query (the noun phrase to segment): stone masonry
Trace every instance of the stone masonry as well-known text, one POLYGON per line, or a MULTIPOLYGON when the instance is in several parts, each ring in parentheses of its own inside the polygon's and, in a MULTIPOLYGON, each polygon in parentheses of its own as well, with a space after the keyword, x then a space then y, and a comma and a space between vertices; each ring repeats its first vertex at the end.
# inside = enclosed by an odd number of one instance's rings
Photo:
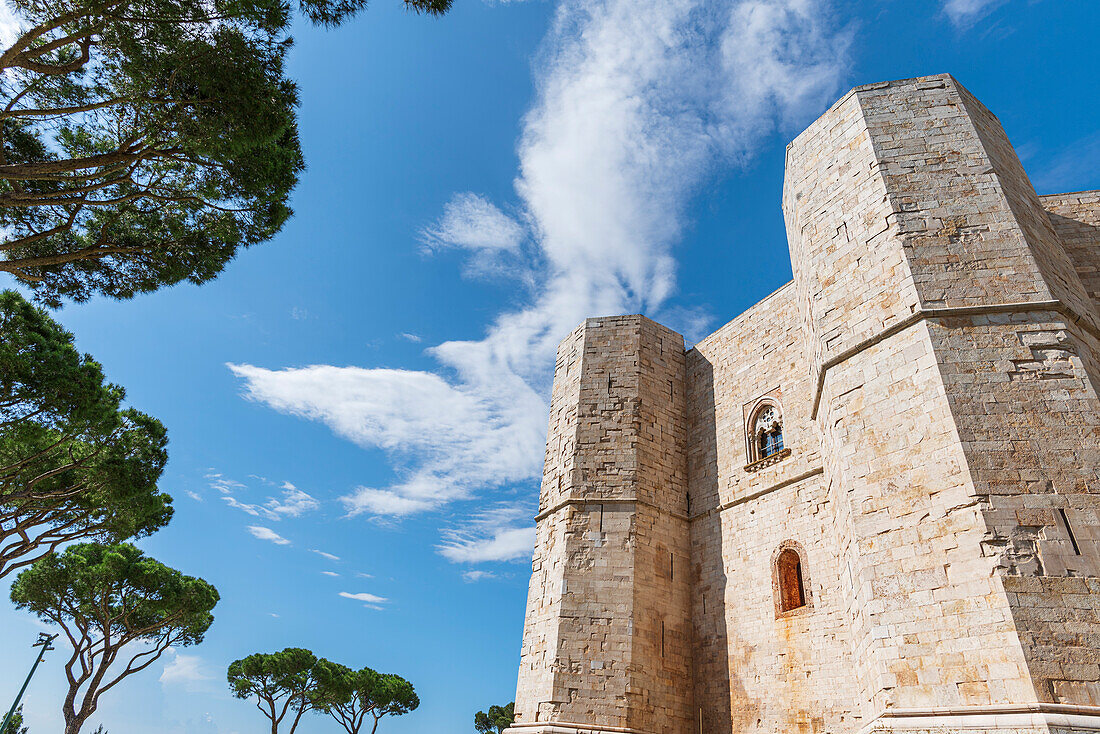
POLYGON ((783 204, 795 279, 687 351, 680 335, 639 315, 589 319, 562 342, 558 353, 513 727, 508 734, 868 734, 872 732, 1100 732, 1100 191, 1037 196, 997 119, 949 75, 866 85, 850 91, 788 146, 783 204), (762 432, 781 430, 782 448, 761 449, 762 432))

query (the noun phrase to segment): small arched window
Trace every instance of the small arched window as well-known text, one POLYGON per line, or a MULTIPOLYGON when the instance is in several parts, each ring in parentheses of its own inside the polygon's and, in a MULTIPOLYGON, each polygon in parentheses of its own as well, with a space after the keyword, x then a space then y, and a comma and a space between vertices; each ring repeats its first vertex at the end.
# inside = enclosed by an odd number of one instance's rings
POLYGON ((781 551, 776 561, 776 573, 779 597, 779 609, 781 613, 791 611, 806 606, 806 600, 801 559, 798 552, 792 548, 787 548, 781 551))
POLYGON ((773 590, 776 618, 807 612, 813 605, 809 570, 807 566, 807 554, 801 545, 792 539, 781 542, 771 557, 773 590))

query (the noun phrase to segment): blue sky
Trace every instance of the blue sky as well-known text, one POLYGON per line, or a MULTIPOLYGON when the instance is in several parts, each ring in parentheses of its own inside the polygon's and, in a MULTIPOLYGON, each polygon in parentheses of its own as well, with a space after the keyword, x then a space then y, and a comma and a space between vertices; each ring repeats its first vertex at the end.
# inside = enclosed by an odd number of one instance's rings
MULTIPOLYGON (((513 699, 555 342, 586 316, 642 311, 697 340, 791 278, 780 206, 784 145, 850 86, 949 71, 999 116, 1040 193, 1100 188, 1100 49, 1095 42, 1100 4, 1086 0, 599 0, 457 1, 451 15, 435 20, 406 14, 396 0, 375 0, 369 10, 339 30, 298 29, 290 70, 302 87, 301 136, 310 166, 294 196, 295 217, 274 241, 239 255, 218 280, 201 287, 184 285, 126 302, 99 300, 64 308, 56 315, 127 391, 131 404, 160 418, 169 428, 171 460, 161 485, 176 498, 172 526, 139 544, 158 559, 215 583, 223 596, 204 644, 178 652, 105 696, 95 719, 117 733, 261 731, 265 721, 250 704, 230 698, 223 679, 227 663, 252 652, 301 645, 340 662, 400 673, 414 682, 424 703, 416 713, 382 725, 382 732, 469 732, 474 711, 513 699)), ((0 701, 10 700, 31 661, 37 622, 0 604, 0 701)), ((59 730, 63 650, 52 653, 28 692, 25 709, 33 733, 59 730)), ((330 720, 312 716, 301 732, 338 732, 330 720)))

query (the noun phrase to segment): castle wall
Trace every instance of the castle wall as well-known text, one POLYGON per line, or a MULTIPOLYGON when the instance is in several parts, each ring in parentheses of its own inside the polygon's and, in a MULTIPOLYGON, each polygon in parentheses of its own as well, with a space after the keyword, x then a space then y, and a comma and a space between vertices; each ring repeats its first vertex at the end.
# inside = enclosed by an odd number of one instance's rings
POLYGON ((791 283, 699 343, 688 353, 689 465, 695 586, 693 597, 695 697, 704 733, 847 731, 852 721, 850 682, 851 660, 843 598, 839 589, 839 555, 822 468, 817 427, 810 421, 811 385, 803 349, 803 334, 791 283), (792 454, 778 462, 750 472, 745 429, 758 399, 767 396, 782 406, 785 445, 792 454), (794 542, 801 549, 809 606, 792 614, 779 615, 773 576, 774 559, 782 544, 794 542))
POLYGON ((640 316, 591 319, 563 341, 558 354, 516 708, 518 729, 531 734, 567 734, 612 729, 630 734, 868 734, 872 732, 1067 734, 1100 729, 1100 191, 1037 197, 996 118, 948 75, 858 86, 788 146, 783 202, 795 279, 684 353, 681 336, 640 316), (757 462, 749 445, 750 422, 762 399, 781 408, 785 451, 757 462), (777 555, 785 547, 799 552, 808 604, 789 612, 778 607, 777 555))
POLYGON ((947 346, 933 335, 935 315, 949 308, 968 326, 968 309, 1032 301, 1050 303, 1055 293, 1083 303, 1081 284, 1066 279, 1075 275, 1036 202, 1023 197, 1030 185, 1017 180, 989 116, 984 118, 950 77, 943 76, 858 87, 791 144, 783 197, 792 256, 810 340, 819 343, 817 375, 827 475, 834 484, 836 522, 856 584, 851 601, 853 645, 860 672, 862 713, 869 719, 888 709, 1017 703, 1037 700, 1024 651, 1013 626, 1012 603, 984 543, 988 525, 968 461, 977 458, 960 441, 951 398, 964 398, 962 381, 944 383, 947 346), (849 302, 879 303, 877 324, 865 319, 844 323, 849 302), (869 253, 894 266, 859 275, 850 261, 869 253))
POLYGON ((689 540, 686 515, 684 352, 682 337, 642 316, 590 319, 560 345, 556 369, 537 535, 540 544, 534 558, 516 702, 516 728, 541 729, 561 724, 584 729, 611 727, 632 731, 679 734, 690 730, 692 705, 690 654, 689 540))
POLYGON ((1066 251, 1074 264, 1076 272, 1093 304, 1094 310, 1100 312, 1100 191, 1081 192, 1039 196, 1040 200, 1066 251))
POLYGON ((1094 652, 1086 638, 1100 634, 1099 597, 1091 597, 1085 581, 1065 576, 1097 576, 1097 504, 1088 487, 1100 488, 1100 403, 1082 357, 1096 356, 1097 315, 1074 266, 996 118, 951 78, 942 78, 943 90, 930 95, 867 94, 864 106, 869 126, 882 118, 890 121, 874 140, 895 141, 878 146, 887 186, 898 205, 915 207, 898 228, 925 305, 978 305, 990 312, 928 320, 929 334, 986 531, 975 571, 991 558, 1002 581, 1038 699, 1100 704, 1100 651, 1094 652), (1008 303, 1055 301, 1055 307, 1000 308, 1008 303), (1037 580, 1044 590, 1042 605, 1032 596, 1037 580), (960 270, 977 277, 959 277, 960 270))

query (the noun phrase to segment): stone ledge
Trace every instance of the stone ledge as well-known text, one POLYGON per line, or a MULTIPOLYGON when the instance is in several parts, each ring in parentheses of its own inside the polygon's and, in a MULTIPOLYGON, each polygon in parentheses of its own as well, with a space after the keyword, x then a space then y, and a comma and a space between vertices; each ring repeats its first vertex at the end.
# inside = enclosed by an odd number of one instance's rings
POLYGON ((953 707, 940 707, 924 709, 898 709, 885 711, 862 727, 857 734, 870 734, 877 732, 932 730, 956 731, 960 729, 971 730, 1015 730, 1033 728, 1039 731, 1046 731, 1048 727, 1072 728, 1077 731, 1100 731, 1100 707, 1047 703, 1032 703, 953 707))
POLYGON ((503 734, 638 734, 654 734, 646 731, 632 728, 592 725, 568 722, 532 722, 530 723, 515 723, 510 727, 504 730, 503 734))
POLYGON ((777 452, 766 457, 757 460, 745 466, 743 471, 751 473, 761 469, 778 463, 792 454, 792 449, 785 448, 777 452))
POLYGON ((816 420, 824 388, 826 374, 834 367, 849 360, 857 355, 916 324, 933 319, 1000 314, 1019 314, 1039 312, 1056 313, 1099 339, 1100 329, 1091 322, 1086 314, 1079 314, 1058 300, 1050 300, 968 306, 923 308, 896 322, 827 360, 817 369, 816 386, 810 419, 816 420))

